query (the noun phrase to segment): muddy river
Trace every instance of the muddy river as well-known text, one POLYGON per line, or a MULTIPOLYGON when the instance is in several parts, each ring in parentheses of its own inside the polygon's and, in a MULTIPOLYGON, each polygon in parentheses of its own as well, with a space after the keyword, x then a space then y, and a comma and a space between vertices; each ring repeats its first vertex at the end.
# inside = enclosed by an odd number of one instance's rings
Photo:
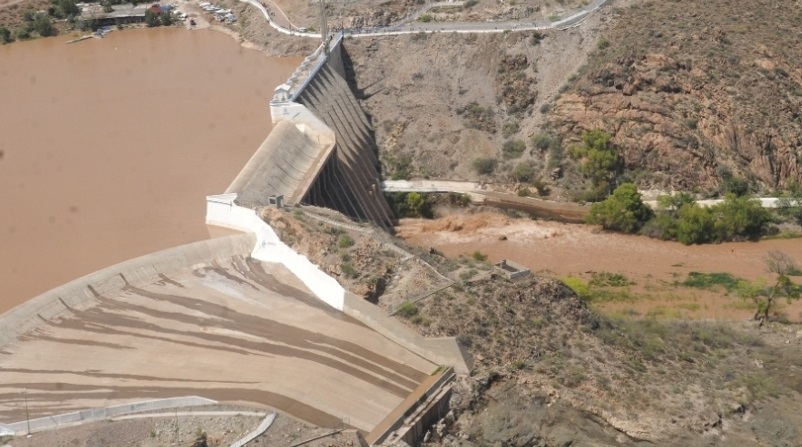
POLYGON ((223 192, 271 129, 268 102, 274 88, 290 75, 301 58, 274 59, 241 47, 229 36, 208 30, 146 29, 114 32, 103 38, 66 45, 67 36, 0 46, 0 200, 0 313, 51 288, 114 263, 176 245, 209 238, 210 232, 204 223, 205 195, 223 192))

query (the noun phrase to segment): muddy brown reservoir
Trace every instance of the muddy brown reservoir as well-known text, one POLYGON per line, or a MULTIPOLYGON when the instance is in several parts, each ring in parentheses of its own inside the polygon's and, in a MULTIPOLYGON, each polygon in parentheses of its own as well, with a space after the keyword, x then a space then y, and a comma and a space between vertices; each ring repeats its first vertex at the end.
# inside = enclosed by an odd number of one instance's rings
POLYGON ((230 36, 207 30, 162 29, 154 30, 137 29, 111 33, 105 38, 64 45, 71 35, 0 46, 0 200, 0 312, 67 281, 129 258, 210 236, 204 223, 205 195, 222 192, 271 130, 268 103, 273 89, 291 74, 301 58, 268 58, 258 52, 240 47, 230 36))

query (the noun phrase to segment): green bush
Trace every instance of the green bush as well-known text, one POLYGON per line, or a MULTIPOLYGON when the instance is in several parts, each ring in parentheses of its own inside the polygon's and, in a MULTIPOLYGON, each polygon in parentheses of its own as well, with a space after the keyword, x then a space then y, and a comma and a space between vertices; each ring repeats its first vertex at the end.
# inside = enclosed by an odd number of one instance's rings
POLYGON ((13 40, 12 34, 10 30, 3 26, 0 26, 0 41, 4 44, 12 42, 13 40))
POLYGON ((53 36, 57 34, 57 30, 53 25, 50 18, 47 14, 41 13, 36 13, 34 17, 32 25, 34 30, 41 36, 44 37, 53 36))
POLYGON ((581 279, 581 278, 569 276, 569 277, 560 278, 562 282, 581 298, 586 300, 590 298, 591 295, 590 290, 588 283, 581 279))
POLYGON ((730 292, 735 291, 742 279, 736 277, 729 273, 723 272, 706 273, 694 272, 689 272, 686 279, 680 283, 682 286, 703 289, 714 289, 717 287, 722 287, 725 291, 730 292))
POLYGON ((611 196, 601 202, 593 204, 586 218, 587 223, 600 225, 605 229, 629 233, 636 232, 648 221, 652 218, 653 214, 650 208, 643 203, 635 185, 630 183, 625 183, 618 187, 611 196))
POLYGON ((392 193, 387 195, 388 203, 395 213, 397 217, 428 218, 433 218, 432 205, 428 194, 423 194, 415 192, 407 193, 392 193))
POLYGON ((340 268, 343 274, 344 274, 348 277, 353 279, 358 277, 360 275, 359 274, 350 262, 343 262, 340 264, 340 268))
POLYGON ((481 175, 487 175, 492 174, 497 166, 498 162, 495 158, 489 157, 481 157, 474 160, 472 164, 473 167, 476 172, 481 175))
POLYGON ((609 190, 623 170, 623 162, 611 140, 611 136, 599 128, 591 131, 585 131, 582 135, 582 145, 572 147, 570 151, 571 156, 577 159, 582 159, 581 172, 590 179, 596 188, 602 187, 609 190))
POLYGON ((483 262, 487 261, 488 257, 487 255, 482 253, 483 252, 476 250, 478 251, 473 252, 472 254, 472 258, 477 261, 483 262))
POLYGON ((349 236, 351 235, 346 234, 342 234, 338 239, 338 247, 341 248, 348 248, 354 245, 355 243, 354 239, 349 236))
POLYGON ((503 125, 502 131, 502 135, 504 138, 508 138, 514 135, 519 132, 520 128, 519 124, 515 123, 508 123, 503 125))
POLYGON ((409 318, 413 317, 418 314, 418 309, 416 304, 409 301, 404 301, 399 307, 396 312, 397 315, 404 318, 409 318))
POLYGON ((424 14, 420 16, 419 21, 423 23, 428 23, 432 21, 433 19, 432 15, 428 14, 424 14))
POLYGON ((531 141, 534 148, 543 151, 553 148, 556 145, 560 145, 560 140, 548 134, 544 133, 540 133, 532 137, 531 141))
POLYGON ((518 158, 522 156, 526 148, 526 144, 521 140, 508 140, 503 144, 502 148, 502 152, 505 159, 511 159, 518 158))
POLYGON ((517 182, 521 182, 526 183, 532 181, 535 173, 535 169, 531 162, 527 161, 523 161, 525 162, 518 163, 512 171, 511 174, 512 178, 517 182))

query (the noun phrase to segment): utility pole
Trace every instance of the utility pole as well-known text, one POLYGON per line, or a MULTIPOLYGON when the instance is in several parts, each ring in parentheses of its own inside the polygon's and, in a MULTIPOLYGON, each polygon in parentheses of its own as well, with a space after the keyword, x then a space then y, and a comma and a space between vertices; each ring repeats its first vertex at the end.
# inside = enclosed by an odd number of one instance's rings
POLYGON ((320 28, 321 32, 322 42, 324 46, 324 50, 327 55, 329 54, 328 39, 327 14, 326 16, 326 5, 325 0, 319 0, 320 8, 320 28))

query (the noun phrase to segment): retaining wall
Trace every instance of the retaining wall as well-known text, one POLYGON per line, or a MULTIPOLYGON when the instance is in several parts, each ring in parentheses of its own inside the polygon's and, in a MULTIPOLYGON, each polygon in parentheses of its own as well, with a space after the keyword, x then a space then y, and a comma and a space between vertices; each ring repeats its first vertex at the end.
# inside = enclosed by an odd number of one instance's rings
POLYGON ((393 445, 395 440, 401 439, 409 445, 416 445, 416 441, 423 438, 426 429, 439 420, 448 412, 449 399, 452 392, 452 383, 455 377, 453 370, 451 368, 429 377, 417 388, 365 437, 371 445, 386 443, 393 445))
POLYGON ((279 263, 283 265, 302 281, 317 297, 335 309, 343 311, 345 290, 337 281, 327 275, 305 257, 296 252, 281 241, 273 229, 251 209, 241 207, 235 204, 236 194, 227 194, 219 196, 207 196, 207 207, 206 224, 214 225, 251 233, 256 236, 255 245, 251 253, 251 257, 262 261, 279 263))
POLYGON ((197 242, 164 250, 117 264, 72 281, 36 297, 22 304, 0 316, 0 348, 12 343, 20 336, 48 320, 55 318, 71 309, 84 310, 94 305, 96 294, 104 294, 124 287, 126 282, 136 284, 156 281, 160 273, 172 271, 215 259, 237 255, 248 255, 256 239, 253 235, 243 234, 197 242))
POLYGON ((217 401, 196 396, 187 396, 138 402, 102 408, 96 408, 35 419, 8 424, 8 428, 17 434, 26 434, 29 429, 33 432, 56 428, 63 425, 68 425, 105 420, 119 415, 186 407, 216 404, 217 401))
POLYGON ((382 309, 350 293, 346 293, 343 312, 355 318, 364 324, 387 338, 422 357, 439 365, 452 366, 458 374, 466 375, 470 373, 470 355, 463 350, 454 337, 425 338, 409 328, 399 321, 386 315, 382 309))

